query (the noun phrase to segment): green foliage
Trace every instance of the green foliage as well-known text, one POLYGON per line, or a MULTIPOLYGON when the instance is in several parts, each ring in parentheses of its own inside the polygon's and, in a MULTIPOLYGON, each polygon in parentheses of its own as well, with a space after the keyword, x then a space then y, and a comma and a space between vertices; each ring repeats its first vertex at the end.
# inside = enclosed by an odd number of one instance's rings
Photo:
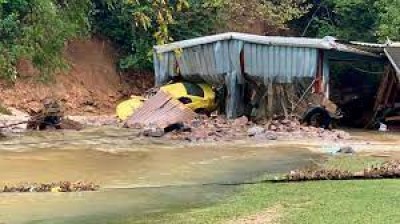
POLYGON ((329 35, 348 40, 357 40, 375 42, 380 40, 385 41, 387 37, 396 40, 400 40, 400 15, 398 12, 400 5, 400 1, 396 0, 324 0, 319 4, 314 6, 313 13, 308 14, 302 22, 311 21, 311 25, 307 31, 307 36, 318 36, 320 37, 329 35))
MULTIPOLYGON (((62 57, 62 51, 68 40, 90 34, 102 35, 109 38, 119 47, 121 55, 119 65, 120 69, 150 69, 152 65, 152 46, 156 44, 164 44, 172 41, 186 39, 206 35, 220 31, 224 24, 235 24, 235 18, 240 14, 243 7, 248 7, 248 1, 237 0, 233 1, 222 0, 85 0, 0 0, 0 75, 9 80, 14 80, 18 77, 16 66, 20 59, 28 59, 42 72, 41 79, 48 79, 57 70, 66 66, 62 57)), ((307 9, 301 5, 305 0, 270 1, 264 0, 260 2, 255 1, 248 11, 253 19, 258 19, 260 15, 261 20, 277 27, 283 27, 286 22, 299 17, 307 9)))
POLYGON ((133 1, 95 1, 95 14, 93 20, 95 32, 103 35, 111 39, 120 47, 122 55, 119 65, 121 69, 152 69, 152 47, 156 44, 163 44, 175 40, 180 40, 208 34, 212 32, 216 25, 216 17, 219 7, 218 1, 212 0, 204 0, 172 1, 166 5, 165 1, 141 1, 137 2, 133 1))
POLYGON ((224 6, 223 1, 225 0, 188 0, 190 8, 189 10, 182 11, 176 14, 175 19, 175 23, 170 26, 171 35, 173 39, 178 40, 186 39, 210 34, 216 31, 222 24, 220 19, 222 15, 222 10, 224 6))
POLYGON ((222 18, 227 25, 229 30, 233 30, 241 32, 249 32, 254 27, 249 27, 249 24, 254 23, 263 23, 270 29, 276 30, 278 32, 286 28, 287 23, 304 15, 310 8, 311 4, 308 4, 306 0, 283 0, 279 1, 263 0, 224 0, 224 13, 222 18))
POLYGON ((375 5, 380 12, 378 19, 379 19, 378 24, 378 35, 380 39, 384 40, 387 38, 391 38, 389 39, 400 41, 400 16, 399 12, 400 6, 400 1, 398 0, 380 0, 375 3, 375 5))
POLYGON ((87 33, 89 29, 88 16, 91 4, 89 0, 67 0, 63 1, 49 0, 0 0, 0 75, 9 80, 15 80, 17 77, 16 65, 19 59, 24 58, 32 61, 35 66, 40 70, 44 79, 49 78, 52 73, 57 69, 65 65, 62 59, 61 53, 66 41, 79 35, 87 33))
POLYGON ((182 0, 0 0, 0 77, 10 80, 16 80, 18 76, 16 66, 19 60, 24 59, 30 60, 42 73, 41 79, 48 79, 57 70, 66 67, 62 57, 62 51, 67 41, 77 37, 92 34, 99 34, 109 38, 119 47, 121 58, 119 63, 120 69, 152 69, 152 46, 156 44, 163 44, 175 40, 181 40, 210 34, 226 30, 233 31, 253 32, 252 24, 262 24, 266 26, 267 33, 278 34, 287 28, 288 21, 300 21, 298 27, 305 27, 308 21, 312 21, 307 29, 307 36, 323 36, 330 35, 345 39, 371 41, 384 40, 388 37, 394 40, 400 40, 400 16, 397 12, 400 5, 399 0, 322 0, 306 15, 314 1, 306 0, 182 0))
MULTIPOLYGON (((376 8, 372 7, 376 0, 324 0, 320 5, 316 5, 313 11, 317 11, 317 16, 313 21, 311 29, 309 31, 308 35, 321 37, 326 36, 334 36, 342 39, 351 40, 376 41, 376 30, 377 22, 376 20, 378 12, 376 8)), ((311 15, 315 17, 315 14, 311 15)))

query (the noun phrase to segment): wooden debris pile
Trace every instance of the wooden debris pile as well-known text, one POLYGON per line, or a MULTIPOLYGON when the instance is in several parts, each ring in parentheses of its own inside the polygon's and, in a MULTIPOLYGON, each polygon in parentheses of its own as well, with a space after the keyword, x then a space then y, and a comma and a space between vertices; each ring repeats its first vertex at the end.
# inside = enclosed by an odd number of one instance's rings
POLYGON ((64 129, 80 130, 83 128, 81 124, 72 120, 70 120, 64 117, 64 112, 61 106, 61 102, 55 99, 48 98, 43 101, 43 106, 40 110, 36 111, 31 111, 30 113, 31 117, 27 123, 27 129, 32 130, 43 130, 64 129))
POLYGON ((390 161, 376 166, 372 166, 369 168, 363 170, 365 171, 355 173, 355 176, 361 176, 365 178, 399 178, 400 176, 400 161, 390 161))
POLYGON ((32 184, 22 184, 17 186, 13 186, 5 185, 1 190, 0 188, 0 193, 13 193, 36 192, 54 192, 52 193, 59 192, 83 192, 98 191, 100 187, 94 183, 78 182, 73 183, 68 181, 64 181, 64 182, 45 184, 46 183, 36 184, 38 183, 32 184))
POLYGON ((332 180, 340 180, 363 179, 381 179, 400 178, 400 161, 390 161, 382 164, 375 165, 365 169, 359 172, 354 172, 346 171, 335 169, 331 170, 327 169, 313 170, 300 170, 292 171, 285 177, 284 181, 291 181, 295 182, 304 181, 332 180))
POLYGON ((293 181, 297 182, 302 181, 306 181, 327 180, 345 180, 352 179, 354 175, 354 174, 348 171, 334 170, 330 170, 323 169, 319 170, 308 170, 304 171, 300 170, 292 171, 286 176, 286 180, 289 181, 293 181))

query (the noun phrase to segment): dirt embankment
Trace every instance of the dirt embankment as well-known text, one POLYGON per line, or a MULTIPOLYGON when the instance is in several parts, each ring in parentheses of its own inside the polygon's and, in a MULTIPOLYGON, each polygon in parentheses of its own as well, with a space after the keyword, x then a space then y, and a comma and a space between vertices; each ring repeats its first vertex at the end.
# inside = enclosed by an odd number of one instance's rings
POLYGON ((116 64, 117 54, 114 48, 106 41, 98 38, 94 38, 89 40, 75 40, 68 43, 64 52, 65 58, 69 65, 69 69, 56 75, 53 82, 45 84, 37 81, 39 74, 29 61, 21 60, 17 67, 18 71, 21 76, 13 86, 8 85, 4 82, 0 84, 0 102, 7 106, 12 107, 26 111, 40 108, 42 101, 48 97, 54 97, 63 101, 66 114, 76 115, 113 114, 117 102, 127 97, 132 94, 139 94, 145 89, 150 88, 153 84, 153 74, 144 72, 134 72, 127 74, 123 74, 118 71, 116 64))

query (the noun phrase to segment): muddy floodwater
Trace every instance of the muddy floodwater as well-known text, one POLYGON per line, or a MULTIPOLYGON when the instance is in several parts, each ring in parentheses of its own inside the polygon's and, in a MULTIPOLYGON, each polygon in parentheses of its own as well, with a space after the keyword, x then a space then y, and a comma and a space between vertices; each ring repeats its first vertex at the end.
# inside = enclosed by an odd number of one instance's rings
POLYGON ((75 132, 32 133, 14 136, 0 143, 0 185, 9 185, 25 183, 47 183, 59 181, 90 181, 99 184, 101 188, 100 192, 72 193, 0 193, 0 223, 100 223, 118 217, 139 217, 146 214, 157 213, 165 213, 202 206, 207 206, 237 192, 237 186, 219 184, 236 183, 251 180, 267 173, 280 173, 312 164, 319 156, 302 147, 258 145, 247 142, 232 144, 224 144, 218 143, 199 146, 135 138, 136 133, 129 130, 113 128, 104 128, 75 132))

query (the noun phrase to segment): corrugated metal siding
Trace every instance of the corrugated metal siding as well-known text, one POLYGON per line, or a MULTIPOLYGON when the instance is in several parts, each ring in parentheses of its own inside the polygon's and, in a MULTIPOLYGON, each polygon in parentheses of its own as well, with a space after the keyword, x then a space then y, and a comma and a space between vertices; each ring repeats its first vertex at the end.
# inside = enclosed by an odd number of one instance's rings
POLYGON ((237 99, 241 97, 241 93, 239 85, 244 83, 244 79, 241 73, 240 59, 240 55, 243 48, 243 42, 236 40, 223 40, 213 43, 205 44, 183 49, 177 52, 154 53, 154 67, 156 75, 156 85, 162 85, 169 81, 172 77, 176 75, 176 63, 178 64, 182 77, 187 80, 200 81, 204 81, 213 84, 224 84, 228 86, 228 98, 226 108, 227 113, 229 117, 234 117, 240 114, 243 108, 241 104, 237 99))
POLYGON ((156 95, 147 100, 144 105, 140 108, 129 118, 125 124, 125 126, 130 128, 141 127, 145 126, 154 125, 160 128, 165 128, 172 124, 175 124, 181 122, 189 121, 195 118, 196 114, 193 111, 177 100, 172 98, 172 96, 160 90, 156 95))
POLYGON ((229 54, 229 47, 228 43, 224 41, 221 41, 216 43, 201 45, 189 48, 183 49, 182 53, 177 57, 177 61, 182 75, 185 79, 195 79, 200 77, 205 81, 210 83, 219 84, 224 83, 225 74, 230 72, 231 68, 230 63, 226 63, 225 59, 223 58, 229 54))
POLYGON ((315 76, 317 68, 317 64, 318 50, 313 48, 304 48, 280 46, 274 46, 254 44, 245 44, 244 47, 245 69, 245 73, 249 75, 250 77, 267 85, 268 83, 272 81, 280 83, 291 83, 295 77, 310 77, 315 76))
MULTIPOLYGON (((250 78, 266 84, 272 81, 280 83, 291 83, 294 77, 314 77, 317 72, 318 51, 324 51, 323 72, 325 90, 328 90, 329 70, 329 59, 335 58, 344 59, 365 58, 369 60, 379 56, 348 45, 337 42, 335 38, 329 37, 318 39, 287 37, 277 37, 261 36, 237 33, 226 33, 217 35, 197 38, 154 47, 154 66, 156 77, 156 85, 161 85, 166 83, 177 73, 176 68, 178 64, 182 78, 193 81, 205 81, 212 84, 225 84, 228 90, 227 96, 226 111, 227 116, 231 118, 241 115, 243 109, 244 77, 241 73, 240 52, 244 52, 245 66, 244 71, 250 78)), ((326 91, 327 96, 330 94, 326 91)))
POLYGON ((156 85, 160 85, 165 83, 169 81, 171 77, 175 76, 176 74, 176 61, 175 52, 165 52, 167 53, 159 54, 154 53, 154 66, 156 77, 156 85))
POLYGON ((176 75, 176 63, 178 64, 182 77, 187 80, 192 80, 196 81, 201 80, 214 84, 226 84, 228 91, 228 95, 226 105, 226 114, 231 118, 241 115, 244 109, 243 100, 244 90, 244 77, 241 72, 240 53, 244 50, 245 66, 245 71, 252 79, 257 80, 266 84, 271 80, 282 83, 290 83, 294 77, 311 77, 316 74, 318 49, 312 48, 263 45, 250 43, 246 43, 240 40, 227 39, 211 43, 181 49, 177 53, 173 52, 155 53, 154 63, 156 75, 156 84, 161 85, 169 81, 172 77, 176 75))
POLYGON ((163 84, 176 74, 176 63, 178 63, 181 75, 186 79, 190 80, 197 79, 201 79, 207 82, 215 84, 224 84, 227 75, 234 76, 243 82, 240 72, 240 53, 242 49, 243 43, 242 41, 230 40, 226 40, 182 49, 178 53, 173 52, 155 53, 154 60, 154 65, 156 76, 156 84, 159 85, 163 84))

